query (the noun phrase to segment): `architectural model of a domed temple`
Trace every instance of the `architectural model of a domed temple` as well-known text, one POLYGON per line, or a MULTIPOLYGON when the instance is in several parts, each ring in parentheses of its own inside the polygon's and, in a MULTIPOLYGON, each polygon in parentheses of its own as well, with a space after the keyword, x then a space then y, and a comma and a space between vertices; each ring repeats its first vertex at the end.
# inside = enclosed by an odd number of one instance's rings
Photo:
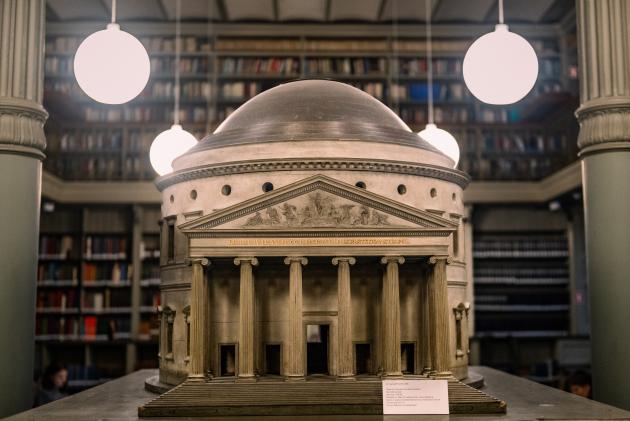
POLYGON ((462 383, 468 376, 468 305, 462 193, 470 179, 454 167, 454 162, 417 135, 389 108, 359 89, 334 81, 306 80, 283 84, 256 96, 230 115, 214 132, 173 162, 174 172, 155 181, 162 194, 161 285, 159 383, 174 387, 138 409, 141 416, 174 416, 304 414, 382 414, 382 380, 391 378, 448 379, 450 413, 505 413, 506 404, 462 383))

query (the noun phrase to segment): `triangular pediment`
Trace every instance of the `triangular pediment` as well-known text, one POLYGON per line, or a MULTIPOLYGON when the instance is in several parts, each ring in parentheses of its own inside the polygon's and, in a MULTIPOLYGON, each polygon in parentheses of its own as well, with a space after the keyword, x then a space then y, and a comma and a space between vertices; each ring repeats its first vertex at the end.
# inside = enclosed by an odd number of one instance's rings
POLYGON ((179 228, 185 233, 194 233, 214 231, 251 232, 294 231, 350 231, 358 233, 366 231, 418 231, 453 231, 458 227, 455 223, 425 211, 419 210, 387 198, 322 175, 318 175, 297 182, 230 207, 182 224, 179 228))

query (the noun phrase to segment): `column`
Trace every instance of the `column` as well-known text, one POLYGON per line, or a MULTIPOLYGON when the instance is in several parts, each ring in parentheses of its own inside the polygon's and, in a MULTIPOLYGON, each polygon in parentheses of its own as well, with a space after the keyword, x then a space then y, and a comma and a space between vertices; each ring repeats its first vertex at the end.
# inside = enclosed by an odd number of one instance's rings
POLYGON ((630 347, 630 337, 627 333, 627 323, 630 318, 628 270, 628 251, 630 247, 630 229, 628 223, 630 212, 630 195, 627 190, 630 177, 630 74, 628 70, 630 61, 630 3, 626 0, 578 0, 576 4, 577 16, 581 104, 576 113, 580 126, 578 143, 583 179, 588 280, 590 300, 593 386, 594 399, 630 410, 630 375, 630 360, 626 352, 630 347))
POLYGON ((0 418, 28 409, 32 406, 32 383, 34 352, 36 277, 38 245, 42 161, 46 144, 43 127, 47 114, 42 105, 44 45, 45 0, 0 0, 0 191, 3 195, 0 199, 0 251, 0 335, 3 339, 3 357, 0 361, 0 390, 11 392, 0 394, 0 418))
POLYGON ((399 270, 398 265, 404 263, 404 258, 400 256, 386 256, 381 259, 381 263, 386 265, 386 272, 383 282, 382 302, 383 318, 383 370, 382 377, 389 377, 402 376, 401 367, 400 323, 399 286, 399 270))
POLYGON ((440 378, 447 378, 452 376, 450 369, 451 354, 450 339, 450 329, 449 318, 451 313, 448 302, 448 292, 446 270, 446 266, 448 258, 444 256, 433 256, 429 259, 430 273, 428 279, 429 313, 430 311, 429 323, 429 327, 431 363, 431 375, 440 378))
POLYGON ((240 305, 238 357, 238 380, 255 380, 254 368, 255 368, 254 336, 255 324, 255 295, 253 271, 253 266, 258 266, 258 260, 254 257, 239 257, 234 260, 235 265, 240 265, 240 305))
POLYGON ((429 272, 423 269, 423 277, 420 281, 420 308, 419 310, 421 314, 420 331, 420 355, 419 362, 421 366, 421 374, 428 374, 431 370, 431 348, 429 323, 430 317, 429 292, 428 280, 429 272))
POLYGON ((204 294, 205 290, 204 285, 205 280, 204 271, 204 267, 210 264, 209 260, 205 258, 196 258, 188 260, 192 266, 192 278, 190 298, 190 364, 190 370, 188 380, 199 381, 203 381, 206 369, 205 364, 206 359, 205 355, 208 350, 204 348, 206 343, 204 336, 208 333, 204 331, 205 325, 205 316, 207 313, 207 294, 204 294))
POLYGON ((308 260, 304 257, 289 256, 284 260, 285 264, 289 265, 290 269, 289 288, 289 339, 287 345, 287 372, 285 375, 287 380, 304 380, 304 363, 305 359, 304 344, 305 340, 303 331, 302 318, 303 314, 302 297, 302 266, 307 264, 308 260))
POLYGON ((337 318, 338 330, 338 377, 342 379, 353 379, 355 374, 355 370, 353 354, 352 329, 351 285, 350 284, 350 265, 355 265, 356 259, 352 257, 336 257, 332 259, 333 265, 338 265, 338 314, 337 318))

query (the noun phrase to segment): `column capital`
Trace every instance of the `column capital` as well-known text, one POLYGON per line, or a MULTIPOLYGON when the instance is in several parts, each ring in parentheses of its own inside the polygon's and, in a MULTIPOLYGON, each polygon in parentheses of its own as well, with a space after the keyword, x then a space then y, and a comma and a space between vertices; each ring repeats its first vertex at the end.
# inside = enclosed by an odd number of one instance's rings
POLYGON ((434 265, 439 262, 439 261, 444 260, 447 265, 452 263, 452 258, 449 256, 443 256, 435 255, 429 257, 428 262, 429 264, 434 265))
POLYGON ((43 160, 45 156, 43 152, 46 147, 46 142, 43 127, 48 115, 44 108, 38 103, 34 101, 20 98, 4 97, 0 96, 0 152, 9 153, 13 153, 30 156, 43 160))
POLYGON ((349 265, 353 265, 356 263, 356 259, 354 257, 350 257, 345 256, 341 257, 334 257, 332 260, 332 264, 336 266, 340 263, 338 262, 348 262, 349 265))
POLYGON ((380 263, 383 264, 387 264, 391 262, 393 262, 397 263, 401 265, 405 263, 405 258, 401 256, 385 256, 380 259, 380 263))
POLYGON ((248 262, 253 266, 258 266, 259 262, 257 258, 252 256, 249 256, 245 257, 238 257, 234 259, 234 264, 238 266, 243 262, 248 262))
POLYGON ((195 264, 199 264, 202 266, 210 266, 211 263, 209 259, 201 257, 202 258, 189 258, 185 259, 185 261, 186 265, 191 266, 195 264))
POLYGON ((305 257, 299 256, 289 256, 284 259, 284 264, 289 265, 293 262, 298 262, 303 266, 307 265, 309 260, 305 257))

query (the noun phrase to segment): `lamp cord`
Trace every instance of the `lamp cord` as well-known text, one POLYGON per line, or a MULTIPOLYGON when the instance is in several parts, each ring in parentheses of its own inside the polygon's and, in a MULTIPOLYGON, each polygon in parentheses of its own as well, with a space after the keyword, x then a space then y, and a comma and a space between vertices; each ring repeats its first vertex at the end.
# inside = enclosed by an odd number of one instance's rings
POLYGON ((112 0, 112 12, 111 23, 115 23, 116 21, 116 17, 117 7, 116 9, 117 4, 117 0, 112 0))
POLYGON ((426 12, 426 39, 427 61, 427 69, 428 101, 428 124, 434 124, 434 114, 433 91, 433 79, 432 46, 432 31, 431 0, 425 0, 426 12))
POLYGON ((181 0, 176 0, 176 12, 175 57, 175 74, 174 97, 174 124, 179 124, 180 98, 180 59, 181 51, 180 53, 181 21, 181 0))
POLYGON ((498 0, 499 18, 499 22, 500 24, 504 24, 504 13, 503 0, 498 0))

